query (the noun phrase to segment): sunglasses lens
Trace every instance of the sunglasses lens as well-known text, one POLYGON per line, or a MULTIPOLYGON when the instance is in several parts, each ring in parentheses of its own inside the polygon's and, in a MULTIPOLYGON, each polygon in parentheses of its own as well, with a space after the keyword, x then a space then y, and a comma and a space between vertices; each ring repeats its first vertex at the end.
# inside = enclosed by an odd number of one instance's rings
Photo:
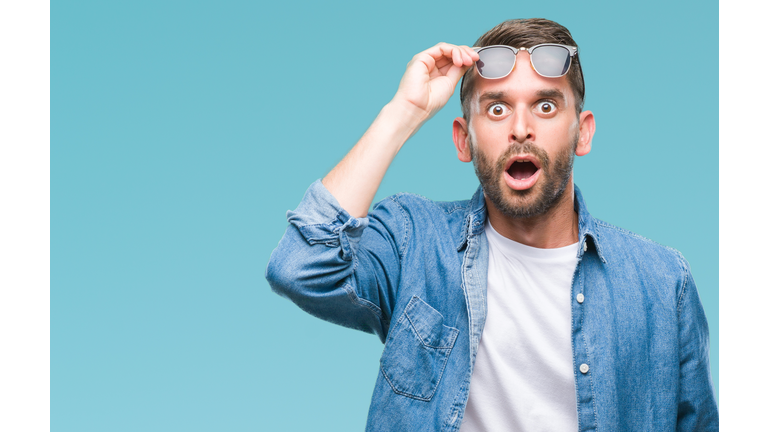
POLYGON ((502 47, 493 47, 482 50, 478 53, 480 58, 476 63, 477 69, 480 75, 485 78, 491 79, 503 77, 510 73, 515 64, 516 56, 512 50, 502 47))
POLYGON ((557 46, 541 46, 534 49, 531 55, 531 61, 537 72, 541 75, 547 77, 559 77, 566 74, 570 66, 571 58, 569 50, 563 47, 557 46))

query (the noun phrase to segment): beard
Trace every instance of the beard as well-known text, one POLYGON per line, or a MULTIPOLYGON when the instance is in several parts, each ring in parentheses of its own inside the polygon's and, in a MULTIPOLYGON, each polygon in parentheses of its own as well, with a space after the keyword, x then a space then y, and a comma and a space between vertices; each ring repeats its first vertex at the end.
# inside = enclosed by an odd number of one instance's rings
POLYGON ((579 136, 575 135, 570 146, 564 149, 555 155, 554 161, 550 160, 549 155, 541 148, 529 142, 512 144, 494 163, 481 151, 475 148, 474 143, 470 142, 470 150, 476 174, 486 196, 501 213, 512 218, 528 218, 540 215, 545 213, 561 200, 571 177, 575 151, 579 136), (542 174, 537 182, 532 188, 524 190, 516 190, 509 188, 504 180, 504 167, 509 158, 519 154, 533 154, 540 160, 542 174))

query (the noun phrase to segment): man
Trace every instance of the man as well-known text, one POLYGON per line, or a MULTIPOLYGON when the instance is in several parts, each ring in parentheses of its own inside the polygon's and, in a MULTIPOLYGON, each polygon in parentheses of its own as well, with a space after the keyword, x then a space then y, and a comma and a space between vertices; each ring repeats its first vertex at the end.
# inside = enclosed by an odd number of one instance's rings
POLYGON ((708 328, 687 261, 676 251, 591 217, 572 176, 573 157, 587 155, 595 132, 594 114, 582 110, 584 87, 576 44, 566 28, 546 19, 508 20, 483 35, 473 48, 442 43, 416 55, 408 65, 397 92, 353 149, 325 178, 312 184, 297 209, 287 214, 290 225, 270 260, 266 275, 273 289, 314 315, 339 324, 377 334, 385 344, 368 419, 368 431, 415 431, 718 430, 718 415, 709 373, 708 328), (473 162, 481 187, 468 202, 436 202, 406 193, 387 198, 367 212, 385 172, 403 143, 446 103, 463 75, 461 94, 463 115, 453 121, 453 137, 460 161, 473 162))

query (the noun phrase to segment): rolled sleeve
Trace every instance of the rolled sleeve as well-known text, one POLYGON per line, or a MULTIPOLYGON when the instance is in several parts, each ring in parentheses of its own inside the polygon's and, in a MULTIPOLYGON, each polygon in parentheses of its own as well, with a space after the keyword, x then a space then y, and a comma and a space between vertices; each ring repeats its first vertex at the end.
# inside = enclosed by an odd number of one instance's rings
POLYGON ((324 186, 321 181, 317 180, 310 186, 296 210, 287 212, 288 221, 297 228, 308 244, 312 245, 320 243, 330 247, 341 247, 343 260, 352 261, 364 229, 368 226, 369 221, 368 217, 358 218, 352 217, 347 211, 343 209, 335 198, 324 186))
POLYGON ((287 213, 289 226, 270 258, 265 276, 275 292, 288 298, 309 313, 327 321, 376 334, 384 341, 389 323, 391 296, 396 288, 400 267, 396 227, 404 223, 392 219, 403 216, 401 212, 387 211, 387 206, 378 205, 369 217, 355 218, 342 208, 333 196, 318 179, 308 189, 298 207, 287 213))

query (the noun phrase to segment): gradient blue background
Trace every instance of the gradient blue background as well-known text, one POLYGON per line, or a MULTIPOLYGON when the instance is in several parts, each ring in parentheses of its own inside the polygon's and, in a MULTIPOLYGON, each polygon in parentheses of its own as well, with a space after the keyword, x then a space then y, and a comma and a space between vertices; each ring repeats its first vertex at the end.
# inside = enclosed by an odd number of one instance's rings
MULTIPOLYGON (((263 276, 268 257, 286 228, 285 211, 295 208, 308 184, 324 175, 343 157, 394 93, 407 62, 416 53, 442 41, 467 45, 504 18, 543 16, 566 25, 579 43, 586 81, 586 108, 596 113, 597 129, 591 154, 576 160, 575 177, 593 215, 678 249, 689 259, 710 324, 713 378, 718 385, 718 3, 714 1, 580 2, 428 2, 349 3, 212 1, 71 1, 51 3, 51 423, 53 431, 320 431, 363 430, 382 346, 376 337, 321 322, 271 292, 263 276)), ((441 200, 467 199, 478 185, 471 166, 457 161, 451 138, 451 120, 460 113, 457 94, 401 151, 387 175, 376 199, 405 190, 441 200)))

